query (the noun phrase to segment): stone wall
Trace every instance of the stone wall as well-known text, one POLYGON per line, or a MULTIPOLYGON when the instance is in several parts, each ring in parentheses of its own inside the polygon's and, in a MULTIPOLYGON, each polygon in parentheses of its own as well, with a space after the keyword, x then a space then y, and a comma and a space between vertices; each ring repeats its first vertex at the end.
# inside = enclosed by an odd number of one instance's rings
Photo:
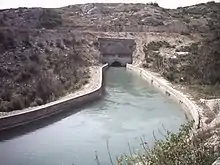
POLYGON ((132 71, 140 75, 152 85, 158 89, 176 102, 184 109, 188 117, 192 116, 191 117, 195 122, 195 127, 198 128, 200 127, 200 122, 199 107, 194 103, 186 96, 182 93, 174 89, 170 83, 149 71, 147 71, 141 68, 128 64, 127 65, 127 69, 132 71))
POLYGON ((22 125, 51 116, 55 114, 57 114, 69 109, 70 108, 75 108, 81 105, 85 105, 87 103, 97 99, 102 96, 103 90, 103 82, 104 84, 103 77, 103 73, 107 67, 107 64, 99 68, 98 73, 99 75, 97 79, 97 76, 95 82, 96 80, 97 86, 96 84, 95 88, 90 87, 87 89, 86 87, 83 91, 76 95, 71 95, 71 94, 60 99, 56 101, 37 107, 26 109, 19 111, 15 111, 14 113, 10 113, 0 116, 0 131, 22 125))

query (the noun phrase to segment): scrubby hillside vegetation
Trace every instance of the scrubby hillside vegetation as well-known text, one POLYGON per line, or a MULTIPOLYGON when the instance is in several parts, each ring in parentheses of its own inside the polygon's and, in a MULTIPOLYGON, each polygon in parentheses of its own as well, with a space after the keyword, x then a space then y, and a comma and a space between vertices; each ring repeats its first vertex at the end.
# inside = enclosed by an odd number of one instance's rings
POLYGON ((132 165, 136 164, 141 165, 175 165, 179 164, 184 165, 211 165, 220 155, 218 146, 213 146, 215 145, 210 144, 204 136, 204 134, 197 136, 199 135, 192 134, 192 127, 194 123, 190 122, 181 126, 178 133, 173 133, 166 130, 164 136, 164 140, 157 140, 155 136, 155 144, 152 148, 142 139, 143 152, 139 153, 130 150, 131 155, 124 155, 116 159, 117 165, 132 165))
POLYGON ((0 35, 0 52, 1 56, 0 61, 0 111, 6 112, 14 110, 19 110, 28 107, 41 105, 54 100, 68 93, 75 91, 85 84, 86 84, 90 75, 88 66, 98 63, 92 53, 96 51, 96 47, 92 45, 85 38, 79 34, 78 35, 67 30, 47 30, 43 28, 55 29, 58 26, 62 25, 62 18, 55 11, 47 9, 43 9, 41 15, 37 12, 33 12, 35 9, 26 12, 31 12, 30 16, 25 18, 25 12, 19 12, 20 20, 14 20, 12 21, 9 19, 14 17, 13 13, 17 13, 13 10, 8 10, 0 12, 2 17, 0 35), (30 27, 16 28, 16 26, 21 26, 25 22, 30 27), (37 20, 35 17, 36 15, 40 17, 37 20))
POLYGON ((207 21, 207 27, 209 30, 205 33, 201 32, 197 29, 197 34, 200 34, 202 36, 200 40, 195 42, 192 42, 187 45, 181 46, 172 45, 166 41, 153 41, 149 43, 144 46, 145 58, 144 67, 152 69, 152 70, 160 73, 170 81, 174 83, 180 83, 192 87, 199 89, 203 93, 209 95, 215 96, 219 96, 220 94, 219 86, 220 82, 220 29, 220 4, 208 3, 207 8, 203 8, 203 10, 197 13, 197 10, 190 10, 190 8, 181 8, 185 15, 197 15, 197 17, 209 16, 209 19, 207 21), (170 49, 171 55, 170 57, 165 56, 161 53, 164 48, 170 49))
POLYGON ((143 4, 132 4, 112 3, 108 4, 96 3, 77 5, 72 5, 65 7, 54 9, 30 8, 21 8, 9 10, 2 10, 0 13, 0 23, 5 26, 28 28, 38 28, 57 29, 86 30, 95 31, 118 32, 161 32, 189 34, 198 33, 205 33, 211 30, 208 24, 210 20, 218 15, 219 3, 211 2, 175 9, 167 9, 161 8, 157 3, 143 4))

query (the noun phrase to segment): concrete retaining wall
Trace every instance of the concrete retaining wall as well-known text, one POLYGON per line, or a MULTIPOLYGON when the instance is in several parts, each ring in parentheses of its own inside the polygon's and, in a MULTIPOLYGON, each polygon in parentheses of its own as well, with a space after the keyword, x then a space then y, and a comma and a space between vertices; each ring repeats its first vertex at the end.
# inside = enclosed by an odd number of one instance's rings
POLYGON ((102 96, 103 90, 103 73, 107 67, 107 64, 101 67, 100 66, 99 74, 99 78, 97 87, 94 89, 89 89, 84 93, 80 95, 76 96, 65 97, 62 99, 37 107, 35 107, 29 110, 23 109, 25 110, 17 111, 17 112, 2 116, 0 116, 0 131, 29 123, 41 119, 60 113, 63 111, 67 110, 68 108, 72 108, 77 107, 84 104, 97 99, 102 96))
POLYGON ((199 110, 198 106, 189 99, 184 94, 173 88, 172 88, 170 83, 161 78, 160 78, 152 73, 141 68, 128 64, 127 65, 127 69, 132 71, 138 74, 148 81, 151 84, 165 94, 175 101, 185 110, 186 114, 191 115, 191 116, 195 122, 195 127, 198 128, 200 127, 200 121, 199 110))

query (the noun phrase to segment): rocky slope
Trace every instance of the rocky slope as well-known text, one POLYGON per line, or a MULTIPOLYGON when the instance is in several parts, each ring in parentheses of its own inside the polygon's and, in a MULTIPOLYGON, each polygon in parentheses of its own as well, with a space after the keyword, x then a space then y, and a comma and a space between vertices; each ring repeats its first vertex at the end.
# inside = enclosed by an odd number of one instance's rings
POLYGON ((160 41, 161 40, 168 42, 171 47, 159 50, 163 54, 170 54, 172 58, 178 48, 206 37, 219 21, 219 13, 220 3, 208 2, 210 3, 175 9, 174 10, 161 8, 156 3, 148 4, 96 4, 74 5, 56 9, 28 8, 9 9, 0 11, 0 111, 8 111, 20 109, 31 106, 40 105, 55 99, 79 88, 87 81, 89 74, 86 67, 99 63, 100 55, 98 48, 97 38, 101 36, 114 37, 135 38, 137 43, 137 49, 134 54, 134 62, 137 64, 145 63, 145 56, 143 47, 154 40, 160 41))
POLYGON ((210 2, 209 3, 196 5, 177 9, 166 9, 159 7, 157 3, 147 4, 96 4, 98 3, 92 4, 76 5, 55 9, 50 9, 34 8, 30 9, 26 8, 22 8, 11 10, 2 10, 0 13, 0 22, 2 26, 6 26, 24 28, 56 28, 69 28, 72 30, 83 30, 106 31, 125 31, 138 32, 142 31, 144 32, 148 31, 169 32, 180 32, 185 33, 200 32, 204 33, 210 30, 209 22, 218 16, 219 4, 220 3, 210 2))
POLYGON ((39 27, 44 25, 48 28, 55 27, 57 23, 62 24, 62 19, 53 15, 49 14, 48 18, 35 18, 38 16, 44 17, 45 13, 39 13, 40 9, 29 9, 29 13, 23 10, 18 13, 14 10, 0 11, 4 21, 1 21, 0 34, 0 52, 1 56, 0 61, 0 111, 6 111, 19 110, 27 107, 40 105, 56 99, 70 92, 78 89, 87 82, 89 76, 88 66, 99 63, 97 57, 99 53, 96 46, 79 33, 73 33, 66 29, 60 30, 56 29, 50 30, 39 27), (16 18, 18 15, 17 19, 12 20, 9 18, 16 18), (26 22, 29 27, 24 27, 26 22))

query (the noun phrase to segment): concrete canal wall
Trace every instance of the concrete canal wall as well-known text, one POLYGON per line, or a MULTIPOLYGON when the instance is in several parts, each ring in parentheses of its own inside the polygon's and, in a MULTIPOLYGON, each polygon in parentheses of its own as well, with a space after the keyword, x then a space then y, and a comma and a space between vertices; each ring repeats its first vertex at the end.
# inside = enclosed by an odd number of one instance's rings
POLYGON ((170 83, 162 78, 153 74, 154 73, 145 70, 141 68, 134 66, 130 64, 127 64, 127 69, 132 71, 138 74, 146 80, 152 85, 158 89, 176 102, 185 110, 186 114, 191 116, 195 122, 195 127, 198 128, 200 127, 200 123, 199 108, 197 105, 186 96, 184 94, 177 90, 172 87, 171 83, 170 83))
MULTIPOLYGON (((77 91, 58 100, 41 106, 29 108, 22 110, 15 111, 7 113, 0 113, 0 131, 22 125, 57 114, 69 109, 83 105, 99 98, 102 96, 103 88, 103 72, 107 69, 107 64, 100 67, 96 68, 96 73, 93 73, 91 77, 92 77, 88 85, 84 88, 79 91, 77 91)), ((157 88, 175 101, 185 110, 187 114, 191 116, 195 122, 196 127, 199 127, 200 123, 200 119, 199 115, 198 108, 195 104, 182 93, 172 88, 170 83, 148 71, 130 64, 127 64, 127 69, 137 73, 145 79, 151 84, 157 88)))
POLYGON ((66 96, 58 100, 41 106, 30 108, 25 109, 6 113, 1 113, 0 116, 0 131, 29 123, 41 119, 51 116, 55 114, 61 113, 66 110, 77 107, 81 105, 84 105, 101 97, 103 92, 103 73, 106 69, 107 68, 107 64, 106 64, 101 67, 99 67, 93 68, 90 82, 82 89, 66 96))

